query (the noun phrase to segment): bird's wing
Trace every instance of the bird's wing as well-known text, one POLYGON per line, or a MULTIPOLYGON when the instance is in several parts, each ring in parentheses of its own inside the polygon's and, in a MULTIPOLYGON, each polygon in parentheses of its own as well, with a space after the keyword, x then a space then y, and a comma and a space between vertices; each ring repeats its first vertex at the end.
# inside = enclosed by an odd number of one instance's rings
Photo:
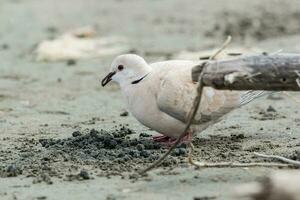
MULTIPOLYGON (((172 62, 157 63, 157 67, 161 69, 160 74, 164 74, 160 79, 160 87, 157 94, 157 105, 160 110, 177 119, 185 123, 187 122, 187 116, 191 109, 196 95, 196 83, 192 82, 191 75, 191 68, 196 64, 191 62, 174 61, 172 62)), ((204 87, 202 97, 199 108, 195 117, 193 124, 200 124, 217 120, 234 109, 242 106, 260 97, 261 97, 274 92, 262 91, 240 91, 218 90, 208 87, 204 87)))
MULTIPOLYGON (((185 123, 187 122, 187 116, 193 104, 193 102, 196 96, 196 83, 193 83, 190 77, 190 71, 186 73, 186 70, 176 70, 169 73, 163 78, 161 82, 160 89, 157 95, 157 103, 160 110, 177 119, 185 123)), ((205 87, 203 91, 203 95, 201 100, 200 107, 195 117, 193 124, 201 124, 217 120, 234 109, 239 107, 261 96, 265 95, 265 93, 261 91, 238 91, 216 90, 209 87, 205 87)))
POLYGON ((190 81, 184 80, 184 76, 179 73, 170 72, 165 76, 161 79, 161 83, 157 97, 157 103, 158 107, 161 111, 166 113, 171 116, 183 122, 186 122, 186 118, 189 111, 193 103, 193 101, 196 95, 196 84, 190 81))

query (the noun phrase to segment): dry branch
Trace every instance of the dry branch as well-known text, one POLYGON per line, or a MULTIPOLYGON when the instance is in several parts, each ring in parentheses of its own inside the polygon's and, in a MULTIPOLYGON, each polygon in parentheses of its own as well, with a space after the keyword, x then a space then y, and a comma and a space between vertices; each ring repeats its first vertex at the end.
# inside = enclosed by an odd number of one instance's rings
POLYGON ((204 86, 210 86, 217 89, 240 90, 260 90, 283 91, 300 91, 300 54, 270 54, 264 53, 259 55, 242 56, 237 58, 225 60, 207 61, 208 63, 204 69, 201 65, 195 66, 192 71, 192 79, 196 82, 203 69, 203 82, 204 86))

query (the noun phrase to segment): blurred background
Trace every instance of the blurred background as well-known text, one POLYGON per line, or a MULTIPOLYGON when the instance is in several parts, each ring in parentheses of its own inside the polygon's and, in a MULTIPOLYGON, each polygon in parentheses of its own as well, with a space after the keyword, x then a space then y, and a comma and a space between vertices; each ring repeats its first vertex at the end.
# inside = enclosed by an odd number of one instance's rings
MULTIPOLYGON (((197 59, 210 53, 216 48, 220 47, 229 34, 233 37, 229 50, 246 53, 267 51, 300 52, 300 2, 296 0, 283 1, 279 0, 186 0, 113 0, 109 1, 99 0, 0 0, 0 145, 2 149, 0 154, 3 167, 14 162, 29 162, 22 155, 24 140, 29 139, 36 141, 42 138, 62 138, 69 137, 73 131, 82 131, 93 128, 111 130, 119 123, 126 124, 139 133, 140 131, 151 133, 148 129, 142 126, 134 118, 119 116, 127 110, 118 87, 113 84, 106 88, 100 87, 100 81, 109 70, 112 59, 119 54, 128 53, 135 53, 144 57, 147 62, 152 62, 170 59, 197 59)), ((266 100, 233 114, 229 120, 208 131, 203 135, 215 133, 229 135, 232 130, 225 129, 237 125, 243 127, 242 133, 253 138, 243 144, 243 148, 256 148, 271 152, 275 151, 290 157, 299 156, 299 152, 295 154, 300 135, 296 131, 299 124, 299 105, 285 97, 276 97, 278 100, 266 100), (266 119, 255 114, 272 104, 279 113, 266 119), (270 139, 275 146, 262 142, 270 139)), ((209 175, 205 178, 211 185, 203 184, 202 192, 211 194, 221 189, 227 195, 229 186, 240 181, 248 181, 266 172, 258 170, 246 175, 240 171, 227 170, 227 181, 213 182, 209 175), (236 180, 234 172, 241 172, 236 180)), ((45 151, 39 147, 28 145, 26 152, 34 163, 40 161, 38 154, 45 151), (29 152, 34 148, 38 149, 35 153, 29 152)), ((223 171, 208 171, 211 176, 223 175, 223 171)), ((15 183, 0 180, 0 185, 14 185, 15 183)), ((64 165, 57 165, 66 171, 70 169, 64 165)), ((82 162, 77 162, 71 166, 83 166, 82 162)), ((0 195, 7 191, 15 191, 7 188, 0 195)), ((199 190, 193 190, 192 195, 199 190)), ((196 185, 189 185, 195 189, 196 185)), ((152 186, 157 189, 162 187, 152 186)))
MULTIPOLYGON (((146 61, 151 62, 169 59, 197 59, 202 55, 220 46, 229 34, 233 37, 230 48, 237 52, 259 52, 263 51, 274 52, 281 50, 285 52, 300 52, 299 40, 300 36, 300 3, 296 0, 285 1, 275 0, 226 0, 203 1, 199 0, 182 1, 166 0, 134 0, 130 1, 120 0, 105 1, 93 0, 67 0, 55 1, 45 0, 41 1, 33 0, 1 0, 0 5, 0 105, 0 117, 6 116, 1 123, 2 128, 11 125, 4 121, 11 120, 18 124, 22 122, 39 123, 49 119, 49 110, 63 110, 68 113, 77 113, 68 118, 94 117, 93 114, 100 115, 110 113, 112 117, 124 107, 123 102, 107 97, 107 92, 117 90, 115 86, 103 89, 100 86, 99 81, 108 71, 112 60, 115 56, 124 53, 135 53, 145 57, 146 61)), ((58 114, 58 120, 64 120, 66 116, 58 114)), ((119 92, 113 92, 108 95, 115 95, 121 98, 119 92)), ((56 119, 51 118, 49 123, 56 119)))

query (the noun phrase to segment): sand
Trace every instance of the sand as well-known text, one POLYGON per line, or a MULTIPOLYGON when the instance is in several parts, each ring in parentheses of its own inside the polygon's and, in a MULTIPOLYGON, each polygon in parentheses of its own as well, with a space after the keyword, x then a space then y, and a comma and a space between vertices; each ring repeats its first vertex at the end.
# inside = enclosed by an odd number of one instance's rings
MULTIPOLYGON (((107 1, 87 0, 38 1, 2 0, 0 4, 0 159, 0 199, 161 199, 232 199, 234 186, 259 179, 277 168, 225 168, 195 169, 186 163, 187 150, 184 144, 177 148, 161 167, 150 172, 147 176, 139 177, 132 175, 135 171, 146 167, 167 150, 161 145, 153 142, 150 138, 155 132, 141 125, 129 114, 124 113, 126 107, 118 87, 114 84, 102 89, 99 81, 108 71, 114 55, 85 60, 61 62, 36 62, 33 48, 44 39, 54 38, 67 31, 88 25, 96 26, 98 36, 118 36, 127 38, 131 52, 135 52, 145 57, 148 62, 169 59, 182 50, 197 51, 219 47, 228 33, 233 36, 233 47, 259 48, 269 52, 275 52, 281 49, 285 52, 300 52, 300 32, 298 24, 300 13, 300 3, 295 0, 285 2, 274 0, 259 1, 234 0, 192 1, 154 1, 138 0, 129 2, 122 0, 107 1)), ((268 161, 254 156, 253 152, 282 155, 300 161, 300 105, 284 94, 276 94, 258 100, 228 115, 224 120, 208 129, 194 138, 196 160, 211 162, 235 161, 242 162, 268 161)))

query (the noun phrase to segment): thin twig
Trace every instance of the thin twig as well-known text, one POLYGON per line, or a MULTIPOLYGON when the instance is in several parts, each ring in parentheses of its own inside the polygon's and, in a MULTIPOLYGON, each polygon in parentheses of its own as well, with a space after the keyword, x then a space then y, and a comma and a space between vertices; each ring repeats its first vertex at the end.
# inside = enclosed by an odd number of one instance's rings
POLYGON ((261 163, 257 162, 249 163, 242 163, 228 162, 210 163, 202 163, 193 161, 193 165, 197 166, 195 167, 200 167, 205 168, 203 167, 210 168, 217 168, 234 167, 290 167, 295 165, 290 164, 272 163, 261 163))
POLYGON ((275 55, 280 53, 284 50, 280 49, 274 52, 270 53, 270 55, 275 55))
POLYGON ((192 154, 194 150, 194 147, 192 143, 191 142, 189 146, 190 148, 188 158, 189 163, 197 167, 206 168, 210 168, 233 167, 290 167, 295 165, 292 163, 287 164, 277 163, 262 163, 258 162, 246 163, 226 162, 210 163, 203 163, 195 161, 192 158, 192 154))
POLYGON ((192 158, 193 153, 194 149, 194 145, 192 143, 191 141, 189 144, 188 160, 188 161, 191 165, 195 165, 194 160, 192 158))
POLYGON ((255 152, 254 153, 255 155, 260 157, 267 158, 276 159, 289 164, 296 166, 300 166, 300 161, 292 160, 281 156, 275 155, 268 155, 255 152))
POLYGON ((221 48, 218 49, 214 54, 209 57, 209 60, 214 60, 218 54, 219 55, 230 43, 232 38, 231 36, 228 36, 226 40, 221 47, 221 48))
MULTIPOLYGON (((188 114, 187 122, 184 130, 180 136, 179 136, 175 142, 165 154, 151 165, 148 167, 138 172, 139 174, 143 174, 156 167, 160 165, 164 160, 177 146, 181 141, 188 133, 189 129, 198 110, 201 101, 203 88, 203 84, 202 79, 204 72, 204 68, 207 66, 208 62, 204 62, 200 65, 202 66, 202 71, 199 76, 198 80, 197 89, 197 95, 194 100, 193 104, 188 114)), ((212 60, 228 46, 231 41, 231 36, 228 36, 227 39, 220 49, 212 55, 208 60, 212 60)))
MULTIPOLYGON (((199 77, 199 81, 197 86, 197 90, 198 92, 196 97, 193 103, 193 105, 188 115, 188 119, 184 130, 182 134, 179 136, 175 142, 167 152, 160 158, 147 168, 140 171, 139 174, 143 174, 156 167, 160 165, 169 154, 175 149, 182 139, 183 138, 187 135, 191 124, 196 114, 201 100, 202 94, 203 82, 202 84, 203 69, 202 71, 199 77)), ((203 68, 207 65, 207 62, 203 62, 205 63, 202 63, 203 68)))

